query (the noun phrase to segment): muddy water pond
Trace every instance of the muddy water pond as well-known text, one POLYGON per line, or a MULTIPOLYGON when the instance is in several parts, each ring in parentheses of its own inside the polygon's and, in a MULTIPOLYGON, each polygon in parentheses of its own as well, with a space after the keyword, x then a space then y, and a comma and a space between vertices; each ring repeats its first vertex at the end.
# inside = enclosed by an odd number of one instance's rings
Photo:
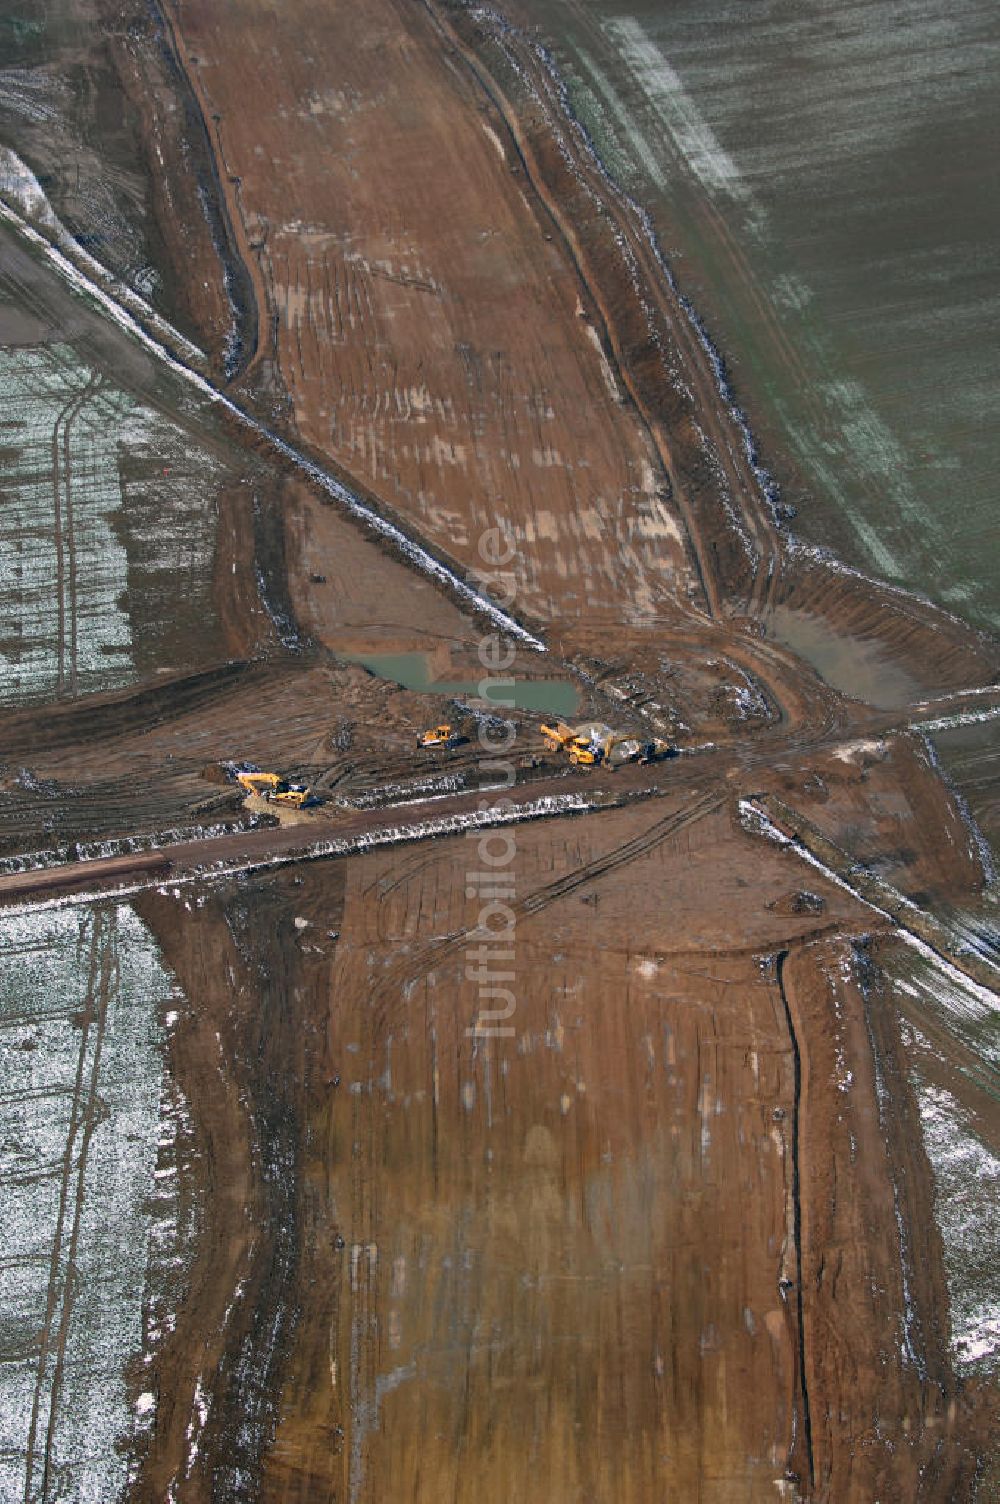
POLYGON ((882 709, 895 709, 919 700, 923 691, 916 680, 888 657, 875 642, 833 632, 825 621, 793 608, 778 606, 769 613, 767 623, 769 634, 811 665, 825 682, 843 693, 882 709))
POLYGON ((572 716, 578 707, 580 696, 577 687, 567 680, 509 680, 495 676, 489 679, 484 697, 480 693, 480 682, 475 680, 440 681, 432 678, 432 668, 428 655, 420 652, 403 652, 359 656, 352 658, 378 677, 419 693, 437 694, 450 697, 461 696, 481 697, 493 700, 499 709, 513 708, 550 714, 566 718, 572 716))

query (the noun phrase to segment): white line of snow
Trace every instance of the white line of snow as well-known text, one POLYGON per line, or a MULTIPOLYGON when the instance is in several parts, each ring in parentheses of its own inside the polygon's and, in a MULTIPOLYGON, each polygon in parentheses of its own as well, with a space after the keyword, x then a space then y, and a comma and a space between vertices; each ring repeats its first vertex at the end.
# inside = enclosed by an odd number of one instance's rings
MULTIPOLYGON (((940 970, 953 984, 963 987, 994 1010, 1000 1005, 1000 986, 996 992, 975 981, 901 923, 898 917, 865 897, 800 843, 793 841, 777 828, 766 813, 752 800, 740 799, 739 806, 741 821, 748 833, 764 836, 784 848, 791 848, 799 857, 817 870, 831 882, 890 923, 899 937, 940 970)), ((917 905, 903 895, 893 891, 893 899, 920 913, 917 905)))
POLYGON ((957 712, 953 715, 932 720, 911 722, 909 728, 924 733, 943 731, 960 727, 988 722, 1000 718, 1000 707, 992 707, 983 711, 957 712))
POLYGON ((350 855, 382 846, 457 834, 593 809, 594 802, 580 793, 560 795, 546 795, 525 804, 514 804, 505 809, 498 806, 466 814, 441 816, 411 825, 393 825, 353 837, 328 839, 294 851, 229 863, 218 861, 184 874, 172 873, 150 877, 110 889, 74 893, 11 905, 0 909, 2 921, 40 912, 123 898, 159 885, 174 888, 197 882, 214 881, 300 862, 350 855))
POLYGON ((390 542, 414 568, 451 588, 477 611, 490 619, 505 634, 540 652, 546 651, 545 644, 498 607, 488 597, 438 561, 429 552, 352 493, 347 487, 212 385, 203 375, 189 367, 166 345, 149 333, 120 302, 82 272, 62 251, 0 197, 0 218, 36 247, 64 279, 78 291, 95 300, 122 330, 137 340, 160 361, 214 405, 222 408, 241 424, 262 439, 371 530, 390 542))
POLYGON ((0 193, 14 204, 26 220, 42 226, 54 239, 70 261, 77 264, 83 274, 112 293, 117 301, 143 319, 187 357, 207 366, 207 356, 162 316, 132 288, 120 280, 76 241, 55 214, 35 175, 12 149, 0 145, 0 193))
POLYGON ((899 927, 899 937, 919 954, 955 986, 970 994, 992 1011, 996 1011, 1000 1005, 1000 999, 996 993, 978 983, 941 955, 925 942, 904 927, 899 927))
POLYGON ((975 696, 990 694, 1000 694, 1000 684, 990 684, 981 686, 973 686, 963 690, 950 691, 946 694, 938 696, 929 696, 918 702, 914 709, 923 709, 944 701, 951 701, 964 695, 975 696))

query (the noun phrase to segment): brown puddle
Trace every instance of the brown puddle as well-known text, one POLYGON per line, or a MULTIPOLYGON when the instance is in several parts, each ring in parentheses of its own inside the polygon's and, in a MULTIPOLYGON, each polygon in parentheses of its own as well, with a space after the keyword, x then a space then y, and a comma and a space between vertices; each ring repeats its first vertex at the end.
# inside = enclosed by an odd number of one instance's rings
POLYGON ((914 678, 886 657, 874 643, 858 638, 834 633, 822 620, 785 606, 775 606, 767 617, 769 634, 809 663, 828 684, 843 693, 882 709, 893 709, 910 704, 921 697, 922 688, 914 678))

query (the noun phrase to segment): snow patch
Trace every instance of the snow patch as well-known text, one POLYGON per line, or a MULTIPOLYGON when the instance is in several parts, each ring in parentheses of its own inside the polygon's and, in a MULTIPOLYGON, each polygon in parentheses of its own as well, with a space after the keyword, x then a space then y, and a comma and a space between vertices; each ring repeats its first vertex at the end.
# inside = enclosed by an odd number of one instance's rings
MULTIPOLYGON (((965 1110, 947 1090, 926 1081, 916 1071, 918 1100, 925 1145, 935 1180, 935 1216, 942 1236, 951 1310, 951 1353, 958 1374, 1000 1375, 1000 1267, 994 1253, 1000 1245, 1000 1160, 978 1137, 965 1110)), ((929 1052, 933 1046, 914 1029, 911 1036, 929 1052)))
POLYGON ((605 22, 603 29, 624 57, 629 69, 665 125, 680 156, 696 179, 708 190, 721 193, 742 204, 750 203, 750 194, 734 162, 718 140, 676 71, 646 34, 638 21, 627 17, 605 22))
POLYGON ((153 1209, 163 1066, 157 1019, 171 990, 152 937, 129 907, 108 904, 93 910, 78 906, 53 914, 5 915, 0 932, 0 1168, 4 1180, 5 1318, 0 1340, 0 1439, 7 1480, 16 1479, 16 1497, 38 1498, 43 1470, 58 1480, 59 1499, 102 1501, 124 1496, 134 1471, 126 1443, 151 1422, 156 1399, 148 1390, 131 1399, 124 1371, 145 1347, 144 1306, 158 1221, 153 1209))

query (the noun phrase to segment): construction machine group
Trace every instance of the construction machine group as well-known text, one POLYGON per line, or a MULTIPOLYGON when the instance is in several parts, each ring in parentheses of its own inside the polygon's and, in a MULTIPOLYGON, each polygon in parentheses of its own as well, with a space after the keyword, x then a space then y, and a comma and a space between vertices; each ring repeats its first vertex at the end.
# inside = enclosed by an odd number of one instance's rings
POLYGON ((632 762, 649 763, 674 755, 675 749, 666 741, 656 738, 646 740, 615 730, 604 723, 590 722, 573 727, 560 721, 552 725, 543 723, 540 728, 548 752, 565 752, 570 762, 577 767, 604 766, 612 770, 632 762))

